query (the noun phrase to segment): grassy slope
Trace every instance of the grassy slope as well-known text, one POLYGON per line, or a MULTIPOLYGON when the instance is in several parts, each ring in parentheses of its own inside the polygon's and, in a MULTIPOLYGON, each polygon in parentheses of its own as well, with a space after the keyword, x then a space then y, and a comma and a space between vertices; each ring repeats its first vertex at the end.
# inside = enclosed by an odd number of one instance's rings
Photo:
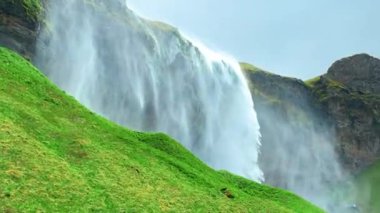
POLYGON ((80 210, 85 211, 95 210, 111 211, 151 209, 153 211, 164 210, 187 211, 218 211, 291 212, 320 212, 316 207, 288 192, 257 184, 224 172, 217 172, 207 167, 179 144, 163 134, 150 134, 134 132, 118 126, 90 112, 58 89, 30 64, 15 54, 0 47, 0 211, 31 211, 42 210, 50 212, 62 211, 63 212, 80 210), (221 188, 226 188, 235 198, 229 198, 221 192, 221 188))

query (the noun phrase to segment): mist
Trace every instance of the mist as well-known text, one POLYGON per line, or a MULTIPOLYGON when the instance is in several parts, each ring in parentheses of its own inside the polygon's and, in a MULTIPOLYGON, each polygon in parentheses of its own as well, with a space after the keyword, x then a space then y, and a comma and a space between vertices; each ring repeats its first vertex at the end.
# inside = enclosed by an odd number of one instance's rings
POLYGON ((54 82, 89 108, 111 120, 134 130, 166 133, 173 137, 209 165, 218 170, 223 169, 259 182, 264 179, 257 162, 260 142, 259 126, 248 86, 236 60, 218 54, 186 38, 176 29, 165 24, 140 18, 127 8, 124 1, 88 1, 66 0, 50 2, 47 17, 49 24, 40 33, 36 62, 39 68, 54 82))
POLYGON ((329 122, 328 115, 322 113, 323 111, 317 108, 312 96, 304 83, 290 78, 285 78, 275 75, 270 76, 263 73, 247 74, 247 78, 251 81, 251 90, 252 90, 262 134, 262 144, 259 163, 266 177, 265 184, 289 190, 301 196, 329 212, 350 212, 356 204, 353 194, 355 193, 349 173, 343 168, 340 158, 337 153, 337 144, 333 124, 329 122), (265 75, 266 80, 261 79, 265 75))
MULTIPOLYGON (((39 68, 54 82, 89 108, 107 118, 129 128, 140 131, 161 132, 169 134, 211 167, 219 170, 223 169, 256 181, 264 181, 265 174, 265 183, 292 191, 330 212, 347 212, 355 202, 347 197, 341 188, 349 188, 349 177, 340 164, 340 160, 336 153, 335 136, 327 117, 313 107, 312 100, 300 99, 296 90, 280 88, 269 84, 269 88, 281 93, 275 102, 268 103, 260 93, 250 92, 248 84, 236 60, 212 51, 203 45, 185 36, 177 29, 165 24, 141 18, 127 8, 124 1, 88 1, 67 0, 50 2, 47 15, 49 24, 42 29, 39 39, 35 61, 39 68)), ((261 78, 255 78, 256 84, 261 78)), ((257 86, 253 81, 253 89, 257 86)))

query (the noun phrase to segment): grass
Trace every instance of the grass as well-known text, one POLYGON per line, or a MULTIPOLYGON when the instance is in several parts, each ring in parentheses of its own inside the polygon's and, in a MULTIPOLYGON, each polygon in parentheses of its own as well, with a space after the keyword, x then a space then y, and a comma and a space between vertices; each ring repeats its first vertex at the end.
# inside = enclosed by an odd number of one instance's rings
POLYGON ((348 108, 352 112, 359 109, 358 113, 362 112, 363 110, 367 112, 371 111, 375 117, 378 123, 374 123, 374 128, 378 128, 377 126, 380 121, 377 117, 378 117, 378 112, 375 106, 378 106, 380 103, 380 96, 376 94, 372 94, 353 90, 341 83, 330 79, 326 77, 322 78, 318 77, 305 82, 308 87, 312 90, 317 100, 321 103, 326 103, 333 99, 337 100, 343 104, 351 106, 348 108))
MULTIPOLYGON (((325 82, 326 82, 328 87, 331 88, 341 89, 345 89, 345 85, 339 82, 326 77, 324 77, 325 82)), ((307 80, 304 83, 310 88, 314 88, 316 84, 320 83, 322 81, 322 77, 321 76, 317 76, 317 77, 307 80)))
POLYGON ((309 88, 313 88, 315 84, 319 82, 321 78, 322 77, 318 76, 316 77, 305 81, 305 83, 309 88))
POLYGON ((240 65, 241 69, 249 73, 249 72, 254 73, 260 72, 267 75, 275 75, 273 74, 255 66, 244 62, 240 62, 240 65))
POLYGON ((367 170, 360 174, 361 175, 357 178, 356 183, 358 191, 358 203, 359 207, 364 208, 366 208, 361 210, 364 212, 372 213, 376 213, 380 212, 380 176, 380 162, 378 162, 378 163, 374 165, 367 170))
POLYGON ((241 62, 240 65, 242 69, 247 71, 254 72, 262 71, 261 69, 252 65, 247 63, 241 62))
POLYGON ((112 123, 89 111, 56 87, 42 74, 27 61, 6 49, 0 47, 0 211, 11 212, 37 211, 50 212, 73 212, 82 211, 121 212, 125 211, 132 212, 146 210, 152 211, 205 212, 321 212, 318 208, 289 192, 252 182, 225 172, 213 171, 181 146, 181 145, 164 134, 150 134, 131 131, 112 123))
POLYGON ((349 99, 352 94, 349 95, 349 90, 345 86, 345 85, 341 83, 325 77, 318 76, 318 77, 313 78, 304 82, 307 87, 312 90, 314 94, 319 102, 325 102, 331 98, 336 98, 338 94, 340 94, 340 98, 344 98, 342 95, 349 99))

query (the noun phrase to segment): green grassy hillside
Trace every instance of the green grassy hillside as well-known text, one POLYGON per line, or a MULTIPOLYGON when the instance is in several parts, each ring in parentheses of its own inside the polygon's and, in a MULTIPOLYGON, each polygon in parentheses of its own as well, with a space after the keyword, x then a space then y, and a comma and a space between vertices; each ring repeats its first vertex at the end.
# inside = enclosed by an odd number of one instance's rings
POLYGON ((73 99, 62 92, 27 61, 5 49, 0 48, 0 212, 38 211, 49 212, 105 211, 109 212, 138 211, 144 209, 154 211, 249 212, 321 212, 318 208, 288 192, 255 183, 225 172, 216 172, 205 165, 175 141, 163 134, 150 134, 131 131, 110 122, 90 112, 73 99))

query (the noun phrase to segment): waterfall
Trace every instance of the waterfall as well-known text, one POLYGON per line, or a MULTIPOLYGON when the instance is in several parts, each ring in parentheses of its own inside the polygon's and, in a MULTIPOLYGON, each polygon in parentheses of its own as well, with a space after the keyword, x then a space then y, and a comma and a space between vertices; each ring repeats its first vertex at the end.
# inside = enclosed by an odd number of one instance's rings
POLYGON ((35 63, 54 82, 90 109, 124 126, 140 131, 164 132, 172 136, 214 169, 223 169, 257 181, 263 180, 263 175, 257 163, 260 144, 259 127, 249 89, 238 64, 234 59, 214 53, 203 46, 189 40, 176 29, 162 23, 146 20, 135 15, 122 1, 112 0, 105 1, 83 0, 62 0, 48 2, 46 26, 40 32, 35 63))

